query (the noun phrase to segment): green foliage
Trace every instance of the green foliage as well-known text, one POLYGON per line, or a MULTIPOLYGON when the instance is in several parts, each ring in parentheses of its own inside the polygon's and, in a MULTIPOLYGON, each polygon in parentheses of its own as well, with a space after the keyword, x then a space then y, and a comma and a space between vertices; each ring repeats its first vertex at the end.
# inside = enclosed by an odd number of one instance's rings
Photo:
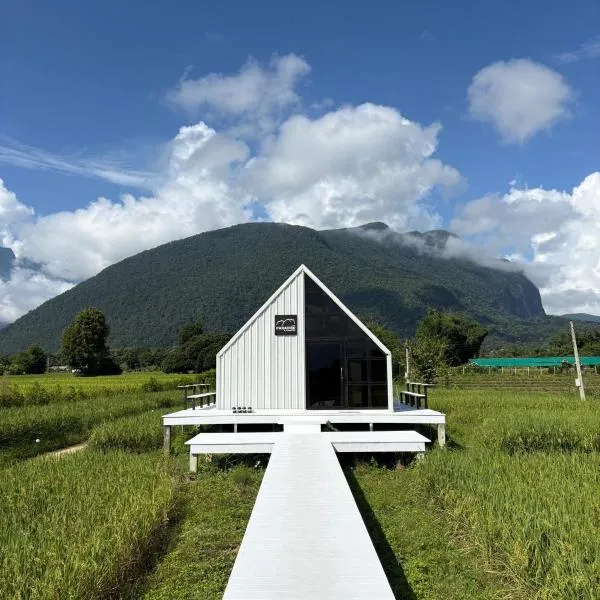
POLYGON ((440 338, 421 336, 412 341, 410 345, 411 373, 411 379, 419 381, 423 383, 434 383, 437 377, 442 374, 446 367, 447 346, 446 341, 440 338))
POLYGON ((106 343, 109 331, 104 314, 100 310, 93 308, 87 308, 79 313, 72 323, 65 329, 62 339, 62 354, 71 367, 83 370, 87 374, 91 375, 110 374, 118 374, 122 371, 110 356, 106 343))
POLYGON ((11 374, 40 374, 45 372, 46 368, 47 356, 46 354, 39 345, 34 343, 28 349, 18 353, 11 359, 8 371, 11 374))
POLYGON ((204 333, 236 331, 301 263, 307 264, 356 314, 367 314, 405 339, 414 335, 416 324, 429 307, 464 312, 489 327, 490 334, 485 343, 536 342, 546 339, 566 322, 562 319, 545 317, 538 290, 520 273, 492 269, 459 259, 447 259, 418 250, 390 232, 380 238, 345 230, 319 231, 301 227, 270 223, 251 223, 205 233, 158 247, 117 263, 58 297, 47 302, 0 331, 0 346, 4 352, 15 352, 36 341, 49 351, 58 349, 61 332, 78 312, 89 306, 98 306, 111 324, 110 347, 169 347, 177 343, 177 329, 199 320, 204 324, 204 333))
POLYGON ((133 565, 143 561, 144 554, 150 550, 155 536, 163 528, 174 499, 173 482, 161 458, 153 455, 136 455, 113 452, 100 455, 85 451, 72 455, 25 462, 3 471, 0 483, 0 545, 2 552, 0 563, 0 597, 6 599, 70 600, 109 597, 128 576, 133 565))
POLYGON ((198 322, 190 323, 179 329, 178 334, 179 344, 182 346, 186 344, 190 339, 196 336, 202 335, 204 331, 202 324, 198 322))
POLYGON ((170 351, 167 355, 162 365, 163 371, 167 373, 182 373, 193 372, 200 373, 207 370, 216 368, 216 354, 232 337, 228 334, 198 334, 187 338, 183 345, 170 351))
POLYGON ((432 340, 436 339, 442 341, 444 345, 444 361, 449 367, 463 364, 478 353, 482 343, 489 331, 468 316, 450 312, 441 312, 431 308, 425 317, 417 324, 416 340, 432 340))
MULTIPOLYGON (((578 351, 583 356, 600 356, 600 329, 590 328, 584 328, 576 325, 576 335, 578 351)), ((571 334, 569 329, 565 328, 563 332, 557 334, 551 338, 548 347, 548 352, 553 356, 573 356, 573 346, 571 334)))

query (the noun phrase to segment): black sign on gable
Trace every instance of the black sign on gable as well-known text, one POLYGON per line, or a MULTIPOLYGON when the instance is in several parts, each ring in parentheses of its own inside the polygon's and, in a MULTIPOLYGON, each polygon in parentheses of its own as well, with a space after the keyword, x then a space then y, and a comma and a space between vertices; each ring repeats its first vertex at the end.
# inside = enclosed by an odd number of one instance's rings
POLYGON ((297 315, 275 315, 275 336, 293 336, 297 335, 297 315))

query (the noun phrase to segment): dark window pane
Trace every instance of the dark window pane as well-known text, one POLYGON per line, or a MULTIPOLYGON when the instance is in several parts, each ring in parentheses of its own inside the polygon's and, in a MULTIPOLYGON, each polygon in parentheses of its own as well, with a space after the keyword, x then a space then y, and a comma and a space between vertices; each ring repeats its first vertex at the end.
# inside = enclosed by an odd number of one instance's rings
POLYGON ((382 358, 386 355, 373 343, 372 347, 370 349, 369 355, 372 357, 382 358))
POLYGON ((372 408, 387 408, 388 404, 387 391, 387 387, 383 385, 371 385, 371 404, 372 408))
POLYGON ((340 356, 341 351, 340 344, 327 343, 323 344, 316 343, 307 346, 309 408, 314 409, 341 408, 341 367, 340 356))
POLYGON ((352 359, 348 361, 348 381, 354 383, 363 382, 367 381, 367 361, 363 360, 352 359))
POLYGON ((348 385, 348 406, 351 408, 368 408, 368 385, 348 385))
POLYGON ((384 359, 375 360, 371 360, 371 374, 370 381, 375 382, 382 383, 386 383, 387 380, 386 375, 387 368, 386 370, 387 361, 384 359))

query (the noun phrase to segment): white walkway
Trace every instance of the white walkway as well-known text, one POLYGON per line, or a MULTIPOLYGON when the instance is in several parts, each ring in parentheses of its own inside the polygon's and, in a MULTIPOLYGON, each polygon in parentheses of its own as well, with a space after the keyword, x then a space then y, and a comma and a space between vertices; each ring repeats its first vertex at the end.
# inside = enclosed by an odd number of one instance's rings
POLYGON ((332 443, 319 433, 286 433, 275 442, 269 463, 224 595, 224 600, 317 600, 393 600, 393 594, 338 461, 332 443))

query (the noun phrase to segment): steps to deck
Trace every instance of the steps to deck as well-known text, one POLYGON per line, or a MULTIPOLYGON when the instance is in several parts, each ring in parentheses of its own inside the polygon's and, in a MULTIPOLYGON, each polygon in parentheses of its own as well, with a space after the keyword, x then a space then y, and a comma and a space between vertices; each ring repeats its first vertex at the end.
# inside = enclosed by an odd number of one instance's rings
MULTIPOLYGON (((425 452, 425 444, 431 440, 414 431, 326 431, 317 434, 332 445, 337 452, 401 452, 420 453, 425 452)), ((251 432, 229 433, 201 433, 185 443, 190 447, 190 455, 221 453, 270 453, 275 443, 290 434, 286 428, 286 432, 251 432)), ((291 434, 299 430, 300 425, 297 429, 292 428, 291 434)))
MULTIPOLYGON (((224 600, 283 600, 287 599, 326 600, 392 600, 394 596, 335 454, 332 441, 326 437, 329 433, 273 433, 271 457, 224 595, 224 600)), ((201 436, 212 435, 222 437, 252 435, 251 434, 201 434, 189 442, 193 451, 194 441, 201 436)), ((380 432, 385 433, 409 433, 405 432, 380 432)))

